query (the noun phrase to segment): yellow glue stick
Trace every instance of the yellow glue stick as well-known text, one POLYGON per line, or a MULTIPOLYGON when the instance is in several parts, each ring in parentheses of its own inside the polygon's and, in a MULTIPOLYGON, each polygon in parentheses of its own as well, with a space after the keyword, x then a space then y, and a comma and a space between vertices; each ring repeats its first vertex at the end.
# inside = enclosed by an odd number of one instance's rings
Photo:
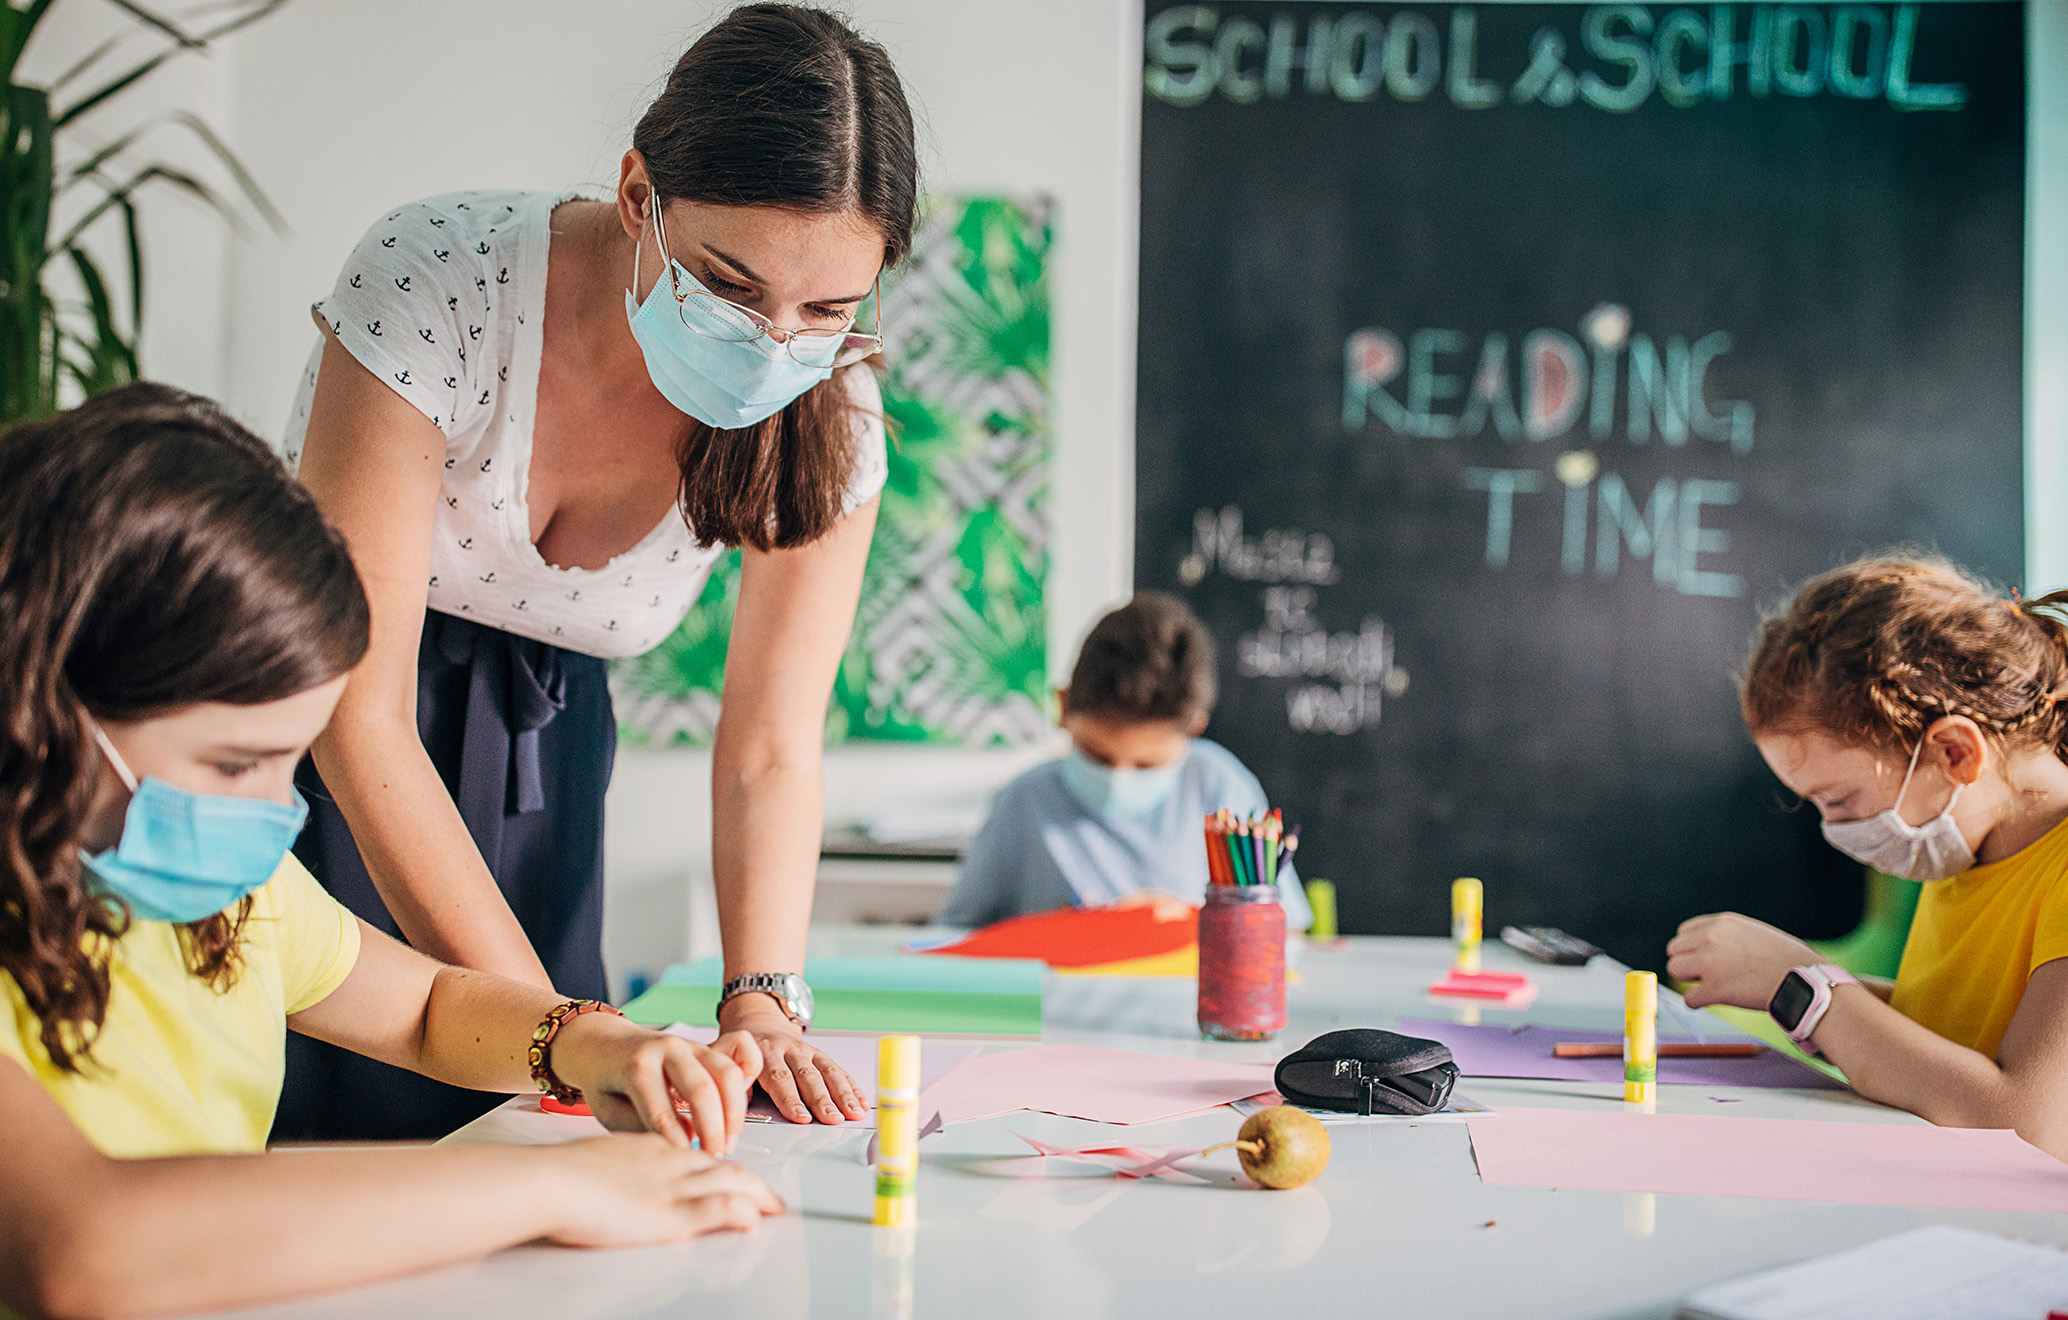
POLYGON ((1656 1100, 1657 1053, 1656 1021, 1657 1009, 1657 977, 1650 971, 1629 971, 1625 981, 1624 1101, 1635 1103, 1648 1103, 1656 1100))
POLYGON ((912 1222, 916 1199, 917 1142, 917 1110, 921 1072, 919 1037, 912 1035, 886 1035, 880 1038, 877 1093, 878 1155, 873 1224, 882 1227, 899 1227, 912 1222))
POLYGON ((1483 889, 1481 881, 1475 878, 1461 878, 1454 881, 1452 889, 1452 933, 1455 949, 1455 970, 1468 974, 1478 974, 1481 970, 1481 957, 1483 902, 1483 889))
POLYGON ((1311 940, 1323 941, 1336 939, 1338 932, 1335 887, 1331 881, 1318 879, 1306 882, 1305 891, 1312 914, 1308 935, 1311 940))

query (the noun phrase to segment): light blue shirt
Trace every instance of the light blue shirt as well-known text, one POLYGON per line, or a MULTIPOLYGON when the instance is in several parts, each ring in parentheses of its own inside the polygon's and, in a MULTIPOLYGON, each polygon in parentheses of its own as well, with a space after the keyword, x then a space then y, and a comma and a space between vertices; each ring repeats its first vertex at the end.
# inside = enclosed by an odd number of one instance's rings
MULTIPOLYGON (((937 921, 940 925, 974 927, 1016 916, 1068 907, 1103 905, 1143 890, 1160 890, 1196 904, 1203 901, 1208 878, 1203 817, 1224 807, 1243 817, 1268 808, 1260 782, 1233 754, 1214 742, 1195 738, 1180 769, 1177 787, 1162 805, 1141 815, 1108 820, 1089 812, 1063 783, 1061 759, 1033 767, 1000 790, 966 857, 956 883, 937 921)), ((1312 916, 1292 866, 1280 866, 1278 886, 1290 930, 1305 930, 1312 916)))

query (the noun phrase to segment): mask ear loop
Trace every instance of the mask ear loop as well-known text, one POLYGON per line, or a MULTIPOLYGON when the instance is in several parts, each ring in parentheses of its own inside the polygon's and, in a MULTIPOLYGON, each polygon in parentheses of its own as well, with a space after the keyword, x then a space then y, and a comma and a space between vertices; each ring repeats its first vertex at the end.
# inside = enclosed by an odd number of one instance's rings
POLYGON ((100 748, 128 790, 132 793, 138 792, 139 783, 131 770, 97 721, 87 716, 87 721, 100 748))

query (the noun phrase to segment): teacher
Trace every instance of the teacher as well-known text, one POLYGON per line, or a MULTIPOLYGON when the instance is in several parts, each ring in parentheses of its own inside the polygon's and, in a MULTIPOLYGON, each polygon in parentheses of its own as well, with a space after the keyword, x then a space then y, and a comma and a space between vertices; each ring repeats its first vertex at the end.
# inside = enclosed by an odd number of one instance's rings
MULTIPOLYGON (((811 1001, 801 976, 822 823, 821 747, 828 696, 852 623, 886 469, 880 395, 866 360, 879 350, 878 274, 910 249, 917 167, 911 113, 887 53, 823 11, 777 3, 738 8, 690 47, 636 127, 612 198, 521 191, 457 193, 396 207, 369 230, 314 313, 323 333, 290 419, 286 449, 325 513, 347 538, 372 606, 372 647, 300 778, 313 811, 296 853, 339 900, 372 924, 445 961, 591 999, 607 993, 601 950, 603 806, 616 744, 606 661, 651 650, 681 623, 726 546, 744 554, 713 761, 713 864, 725 966, 719 1049, 761 1062, 760 1085, 792 1120, 836 1123, 868 1112, 854 1082, 805 1039, 811 1001)), ((275 1139, 427 1138, 445 1134, 499 1102, 293 1035, 275 1139)))

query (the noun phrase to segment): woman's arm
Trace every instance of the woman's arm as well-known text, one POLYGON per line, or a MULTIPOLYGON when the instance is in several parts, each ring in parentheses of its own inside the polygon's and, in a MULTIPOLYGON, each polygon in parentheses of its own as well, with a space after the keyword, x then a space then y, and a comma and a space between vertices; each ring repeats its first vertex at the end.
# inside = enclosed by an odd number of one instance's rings
MULTIPOLYGON (((726 979, 747 973, 801 971, 823 830, 822 756, 827 702, 854 617, 879 502, 872 498, 811 545, 768 553, 746 550, 727 660, 725 688, 713 759, 714 874, 726 979)), ((770 997, 756 994, 731 1000, 721 1017, 726 1029, 753 1031, 765 1056, 761 1084, 782 1112, 797 1122, 864 1117, 868 1111, 861 1094, 836 1064, 809 1045, 770 997)))
MULTIPOLYGON (((1859 1095, 1911 1112, 1941 1126, 2015 1128, 2024 1139, 2059 1158, 2068 1159, 2068 959, 2046 963, 2032 974, 1996 1060, 1948 1040, 1896 1011, 1870 986, 1839 986, 1811 1042, 1842 1071, 1859 1095)), ((1772 927, 1737 914, 1718 914, 1689 920, 1669 946, 1668 974, 1693 983, 1685 997, 1691 1008, 1721 1003, 1764 1011, 1789 968, 1824 961, 1812 948, 1772 927)), ((2001 975, 2001 969, 1977 968, 1977 975, 2001 975)))
POLYGON ((550 989, 550 979, 499 889, 420 739, 416 723, 418 651, 426 602, 433 518, 446 452, 444 433, 352 357, 324 325, 326 341, 299 473, 329 521, 346 536, 373 615, 371 649, 356 671, 331 724, 312 749, 316 764, 349 824, 376 888, 409 942, 437 959, 550 989))
MULTIPOLYGON (((360 922, 361 950, 350 974, 331 994, 288 1020, 296 1031, 463 1088, 514 1093, 534 1090, 527 1054, 534 1029, 562 999, 551 992, 489 974, 438 964, 360 922)), ((749 1086, 763 1062, 753 1038, 741 1031, 706 1046, 648 1030, 615 1015, 593 1012, 566 1019, 551 1045, 551 1067, 560 1081, 580 1089, 597 1118, 613 1130, 655 1132, 674 1146, 688 1148, 691 1134, 677 1113, 674 1096, 690 1106, 693 1129, 705 1150, 722 1154, 732 1150, 744 1122, 749 1086)))
POLYGON ((672 1149, 658 1137, 612 1137, 548 1148, 465 1147, 383 1148, 116 1160, 97 1152, 39 1084, 12 1060, 0 1059, 0 1111, 7 1115, 0 1162, 0 1306, 49 1317, 125 1316, 248 1305, 354 1285, 471 1258, 539 1237, 584 1246, 636 1245, 673 1240, 716 1229, 745 1228, 782 1207, 759 1179, 742 1168, 694 1151, 672 1149))

